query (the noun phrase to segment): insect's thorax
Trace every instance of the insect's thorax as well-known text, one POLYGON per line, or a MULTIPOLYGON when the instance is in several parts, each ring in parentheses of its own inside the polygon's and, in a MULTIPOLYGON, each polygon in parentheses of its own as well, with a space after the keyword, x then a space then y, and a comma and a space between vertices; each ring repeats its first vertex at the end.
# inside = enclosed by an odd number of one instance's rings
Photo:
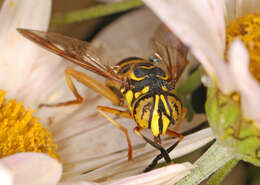
POLYGON ((123 75, 127 78, 128 83, 127 87, 121 87, 120 91, 124 96, 128 105, 130 111, 133 117, 138 125, 143 128, 150 128, 152 131, 154 136, 163 135, 165 134, 168 127, 178 121, 182 111, 181 103, 175 92, 174 87, 170 84, 168 75, 160 68, 153 63, 153 62, 141 59, 131 58, 119 63, 118 74, 123 75))

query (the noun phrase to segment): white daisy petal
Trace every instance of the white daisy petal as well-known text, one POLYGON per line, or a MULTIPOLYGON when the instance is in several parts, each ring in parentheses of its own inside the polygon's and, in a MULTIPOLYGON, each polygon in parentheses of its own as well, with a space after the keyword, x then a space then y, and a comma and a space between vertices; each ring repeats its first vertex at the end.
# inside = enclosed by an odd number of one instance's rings
MULTIPOLYGON (((49 23, 51 7, 51 1, 48 0, 43 2, 32 2, 28 0, 23 0, 22 2, 18 0, 5 0, 1 10, 0 16, 1 18, 1 24, 2 26, 0 32, 0 37, 3 38, 9 34, 13 34, 16 30, 17 27, 24 27, 41 30, 47 30, 49 23)), ((9 37, 10 44, 12 44, 10 39, 9 37)))
POLYGON ((105 56, 109 59, 110 63, 114 64, 125 58, 132 56, 141 57, 148 57, 151 53, 151 49, 149 44, 149 40, 160 23, 160 21, 150 10, 142 8, 144 9, 137 10, 124 16, 111 24, 111 25, 102 30, 94 39, 93 42, 96 45, 102 45, 106 48, 105 56), (140 21, 140 16, 142 18, 140 21))
MULTIPOLYGON (((125 156, 128 154, 126 150, 119 153, 115 153, 111 155, 104 156, 105 159, 107 157, 111 159, 110 163, 104 164, 97 169, 91 171, 87 173, 83 173, 85 168, 84 168, 83 164, 79 165, 79 169, 75 169, 74 173, 66 174, 66 179, 71 180, 83 180, 96 181, 100 182, 105 180, 103 179, 116 180, 121 178, 125 178, 131 175, 135 175, 139 174, 150 164, 152 160, 159 152, 148 144, 142 145, 135 149, 133 153, 134 157, 132 161, 129 162, 125 156), (81 173, 79 174, 75 171, 80 171, 81 173)), ((183 141, 170 153, 170 157, 174 159, 184 155, 193 151, 203 146, 208 143, 214 139, 211 129, 208 128, 195 133, 188 136, 184 137, 183 141)), ((173 144, 177 139, 173 140, 163 140, 163 145, 166 149, 173 144)), ((92 163, 98 163, 99 160, 102 160, 102 158, 96 158, 92 163)), ((75 164, 76 168, 79 164, 75 164)), ((87 161, 91 163, 92 161, 87 161)))
MULTIPOLYGON (((79 133, 71 138, 65 139, 56 143, 61 146, 59 152, 64 161, 69 162, 73 162, 81 160, 85 160, 99 157, 107 155, 107 154, 126 149, 127 148, 127 144, 125 136, 122 131, 121 131, 102 117, 95 119, 88 121, 94 121, 91 123, 95 123, 99 120, 100 124, 98 123, 96 128, 88 130, 83 130, 84 134, 79 133)), ((120 124, 124 125, 124 127, 128 129, 131 140, 134 145, 145 142, 143 140, 134 134, 133 129, 135 127, 135 123, 130 120, 124 119, 120 119, 120 124)))
POLYGON ((171 185, 172 184, 176 183, 176 182, 189 173, 189 171, 193 166, 189 163, 185 163, 181 164, 177 164, 171 165, 154 170, 148 173, 146 173, 139 175, 129 177, 110 184, 111 185, 153 185, 168 184, 170 180, 171 185))
POLYGON ((13 177, 14 183, 16 185, 56 185, 60 178, 62 173, 62 165, 56 160, 52 158, 47 155, 40 153, 35 153, 30 152, 26 153, 20 153, 5 157, 0 160, 0 164, 9 169, 13 177))
POLYGON ((1 75, 0 80, 1 88, 7 90, 7 98, 19 96, 21 92, 19 90, 24 83, 28 77, 28 73, 33 69, 31 63, 35 61, 39 57, 38 53, 39 48, 34 47, 29 41, 25 41, 23 37, 17 33, 16 28, 19 27, 25 27, 35 29, 45 30, 47 29, 50 16, 51 4, 51 0, 41 1, 35 1, 25 0, 21 1, 17 0, 6 0, 3 5, 0 15, 1 24, 0 37, 1 62, 0 75, 1 75), (28 65, 23 65, 26 63, 28 65))
MULTIPOLYGON (((165 167, 151 171, 151 172, 124 178, 113 182, 107 181, 100 184, 119 185, 132 185, 130 184, 137 185, 153 185, 166 184, 168 185, 173 184, 189 173, 189 172, 193 167, 190 163, 186 162, 187 163, 169 165, 165 167)), ((58 185, 98 185, 98 183, 89 182, 80 180, 79 181, 75 180, 67 181, 66 180, 58 185)))
POLYGON ((13 185, 13 175, 10 170, 6 167, 4 165, 0 164, 0 179, 1 185, 13 185))
MULTIPOLYGON (((163 1, 149 0, 144 0, 145 3, 155 11, 155 12, 170 28, 175 33, 181 38, 183 42, 193 49, 196 50, 202 50, 203 52, 207 51, 206 48, 217 54, 217 56, 221 57, 224 50, 225 36, 225 31, 224 17, 221 17, 222 13, 222 5, 216 1, 201 0, 199 4, 196 0, 190 0, 180 1, 176 0, 171 1, 161 0, 163 1), (203 40, 200 39, 203 38, 203 40)), ((214 70, 208 66, 209 64, 205 64, 209 71, 213 72, 214 70)), ((204 60, 208 58, 205 56, 204 60)))
POLYGON ((242 106, 245 116, 255 120, 259 123, 260 123, 260 118, 259 109, 260 103, 259 99, 260 91, 260 87, 259 83, 255 80, 249 70, 249 55, 246 48, 240 40, 235 40, 231 45, 231 46, 228 53, 230 63, 230 67, 235 80, 236 80, 238 91, 240 93, 242 106))
MULTIPOLYGON (((64 74, 67 64, 63 62, 59 62, 61 58, 37 46, 33 43, 22 37, 16 30, 17 27, 42 30, 47 30, 49 22, 51 10, 51 0, 41 1, 36 1, 24 0, 25 1, 14 0, 16 1, 8 0, 5 1, 1 10, 0 15, 2 26, 0 32, 0 36, 1 62, 0 75, 1 89, 7 90, 7 98, 11 99, 15 98, 23 102, 25 106, 29 106, 36 110, 39 103, 49 103, 65 101, 74 97, 66 85, 64 74)), ((54 115, 56 119, 63 119, 67 114, 57 114, 57 112, 64 109, 42 109, 38 112, 37 117, 40 117, 43 123, 48 123, 48 118, 54 115)), ((75 110, 75 107, 65 108, 65 109, 68 114, 75 110)))
POLYGON ((98 185, 100 184, 92 182, 80 181, 65 181, 58 184, 61 185, 98 185))
MULTIPOLYGON (((51 1, 49 0, 36 2, 28 0, 21 1, 17 1, 6 0, 3 6, 0 15, 2 26, 0 33, 1 64, 0 72, 1 88, 7 91, 7 99, 17 98, 19 101, 23 101, 24 105, 37 109, 40 103, 51 103, 62 102, 73 99, 75 98, 67 86, 64 74, 67 64, 66 62, 60 62, 61 58, 41 48, 35 44, 22 37, 16 30, 18 27, 41 30, 43 31, 47 30, 51 12, 51 1)), ((70 114, 79 107, 73 106, 62 108, 41 108, 37 114, 37 117, 40 117, 42 122, 47 124, 45 126, 49 128, 54 127, 60 120, 64 120, 67 115, 65 114, 70 114), (52 124, 48 125, 48 118, 53 118, 52 124)))
POLYGON ((145 3, 152 8, 155 12, 184 43, 189 46, 191 51, 196 58, 200 61, 206 70, 209 74, 214 80, 216 83, 216 77, 219 82, 218 84, 224 92, 224 93, 229 92, 234 89, 234 85, 231 80, 224 79, 224 77, 219 73, 227 73, 228 71, 226 64, 222 60, 225 47, 225 27, 223 10, 223 6, 221 1, 217 0, 203 0, 199 3, 195 0, 186 0, 180 1, 176 0, 171 1, 161 0, 163 1, 149 0, 144 0, 145 3))
MULTIPOLYGON (((66 88, 65 82, 64 71, 67 64, 59 62, 60 58, 42 49, 21 36, 15 29, 19 27, 42 30, 47 30, 51 11, 51 1, 49 0, 36 2, 28 0, 20 1, 12 1, 6 0, 3 6, 0 15, 2 22, 2 28, 0 34, 1 64, 0 72, 1 88, 7 91, 7 98, 9 99, 16 98, 27 106, 29 106, 36 110, 39 103, 46 103, 50 95, 55 91, 58 97, 66 97, 64 92, 66 88)), ((41 109, 37 116, 41 117, 41 121, 47 123, 48 117, 53 115, 51 113, 55 114, 56 109, 41 109)), ((68 89, 67 94, 71 94, 68 89)))

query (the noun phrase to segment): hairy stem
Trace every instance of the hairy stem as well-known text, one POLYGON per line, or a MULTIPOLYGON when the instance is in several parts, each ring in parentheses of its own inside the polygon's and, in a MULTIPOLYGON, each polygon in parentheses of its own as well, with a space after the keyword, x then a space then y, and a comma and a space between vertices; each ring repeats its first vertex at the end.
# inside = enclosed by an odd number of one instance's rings
POLYGON ((196 185, 207 178, 209 176, 221 167, 234 158, 233 154, 227 149, 229 148, 224 147, 217 142, 216 142, 195 162, 196 168, 192 169, 190 174, 189 174, 178 182, 177 185, 196 185))
POLYGON ((230 172, 237 164, 240 161, 234 158, 229 161, 221 168, 215 173, 213 174, 207 182, 207 185, 217 185, 221 183, 222 181, 230 172))

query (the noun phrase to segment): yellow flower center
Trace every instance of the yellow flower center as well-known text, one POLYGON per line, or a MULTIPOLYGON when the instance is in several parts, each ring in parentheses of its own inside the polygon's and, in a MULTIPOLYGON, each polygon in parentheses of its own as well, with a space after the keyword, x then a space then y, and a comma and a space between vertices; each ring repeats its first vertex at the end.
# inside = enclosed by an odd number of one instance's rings
POLYGON ((249 68, 255 79, 259 82, 260 82, 260 16, 255 14, 248 14, 246 16, 233 21, 227 26, 226 31, 227 38, 226 39, 226 48, 229 48, 229 46, 234 38, 238 38, 241 39, 247 48, 250 56, 250 61, 249 68))
POLYGON ((0 90, 0 158, 17 153, 24 152, 38 152, 45 153, 54 158, 59 159, 56 153, 57 147, 53 142, 51 135, 48 130, 44 128, 38 118, 36 118, 32 115, 32 111, 28 110, 25 110, 23 105, 21 102, 17 103, 15 99, 8 102, 7 103, 4 97, 6 93, 2 90, 0 90))

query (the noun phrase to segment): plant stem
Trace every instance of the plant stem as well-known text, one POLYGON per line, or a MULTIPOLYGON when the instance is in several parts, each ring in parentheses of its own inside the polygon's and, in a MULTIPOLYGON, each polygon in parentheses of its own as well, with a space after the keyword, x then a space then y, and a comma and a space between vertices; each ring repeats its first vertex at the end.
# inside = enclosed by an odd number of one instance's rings
POLYGON ((240 161, 234 158, 232 159, 228 162, 221 168, 215 173, 213 174, 207 182, 207 185, 217 185, 221 183, 222 181, 229 173, 237 164, 240 161))
POLYGON ((124 0, 126 1, 105 4, 93 6, 89 8, 77 10, 78 11, 73 11, 65 14, 59 15, 54 15, 51 21, 51 26, 53 26, 59 24, 68 24, 77 22, 93 18, 95 18, 120 12, 132 9, 143 5, 143 2, 140 0, 124 0))
POLYGON ((187 80, 186 80, 178 86, 177 90, 177 94, 180 95, 185 96, 193 91, 198 88, 201 84, 201 79, 200 81, 201 76, 200 72, 200 68, 199 68, 189 76, 187 80))
POLYGON ((184 107, 186 107, 188 110, 186 117, 188 121, 191 121, 193 117, 194 113, 194 111, 189 99, 188 97, 187 99, 187 95, 196 89, 201 85, 201 81, 200 79, 201 75, 200 72, 200 68, 199 68, 189 76, 188 79, 181 83, 178 87, 176 91, 177 91, 178 97, 180 97, 183 103, 184 107))
POLYGON ((232 159, 234 158, 233 154, 227 149, 229 148, 224 147, 217 142, 216 142, 195 162, 196 168, 192 169, 190 174, 189 174, 178 182, 177 185, 196 185, 207 178, 210 175, 218 169, 223 166, 232 159))

